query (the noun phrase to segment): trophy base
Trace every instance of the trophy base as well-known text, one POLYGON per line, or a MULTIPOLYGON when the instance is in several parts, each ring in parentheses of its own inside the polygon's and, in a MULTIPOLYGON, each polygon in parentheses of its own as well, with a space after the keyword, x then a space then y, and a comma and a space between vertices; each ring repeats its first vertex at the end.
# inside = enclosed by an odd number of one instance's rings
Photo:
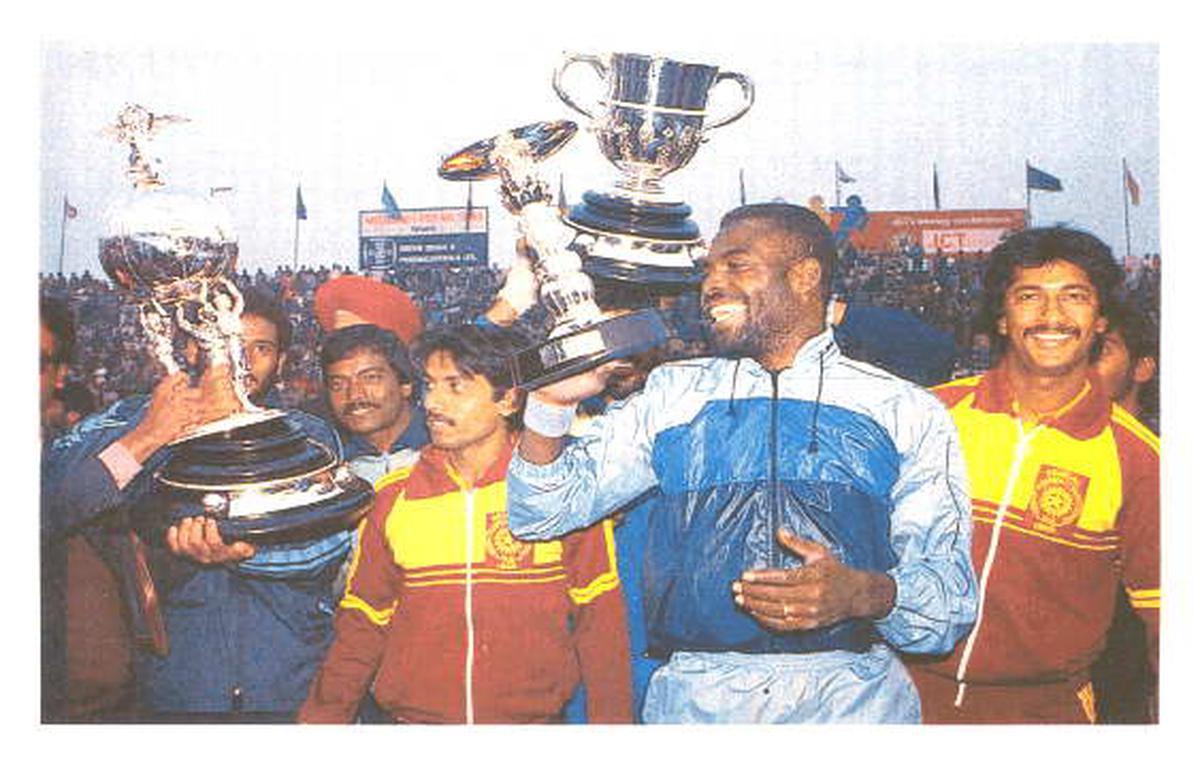
POLYGON ((285 412, 278 412, 270 419, 193 439, 181 444, 156 476, 157 488, 153 500, 171 524, 187 517, 202 515, 215 518, 223 540, 280 541, 309 538, 350 526, 368 511, 374 495, 370 483, 351 474, 330 448, 309 437, 287 421, 285 412))
POLYGON ((613 360, 641 353, 665 343, 670 337, 665 322, 656 309, 644 309, 630 313, 602 320, 575 330, 559 337, 553 337, 518 353, 510 360, 515 384, 526 390, 533 390, 582 373, 613 360))
POLYGON ((285 412, 273 409, 259 409, 233 413, 219 420, 207 423, 188 432, 170 442, 171 446, 205 437, 235 430, 242 427, 256 424, 284 416, 285 412))
POLYGON ((649 201, 618 195, 588 191, 583 194, 583 203, 573 206, 566 218, 566 222, 577 229, 598 234, 610 234, 631 236, 640 239, 680 243, 699 243, 700 233, 698 225, 690 219, 691 207, 681 202, 665 202, 649 201))

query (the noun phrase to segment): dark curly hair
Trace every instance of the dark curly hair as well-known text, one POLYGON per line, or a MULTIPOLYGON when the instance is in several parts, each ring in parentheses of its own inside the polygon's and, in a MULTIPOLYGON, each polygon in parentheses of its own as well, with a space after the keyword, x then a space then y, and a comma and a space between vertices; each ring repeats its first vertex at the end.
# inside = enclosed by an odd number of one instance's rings
MULTIPOLYGON (((1005 296, 1018 268, 1037 268, 1056 260, 1072 263, 1085 272, 1098 295, 1101 315, 1107 317, 1122 298, 1123 271, 1113 258, 1111 249, 1094 235, 1084 231, 1058 226, 1026 229, 1006 236, 990 255, 984 276, 982 305, 975 321, 975 331, 990 335, 993 364, 998 363, 1007 349, 1008 338, 998 332, 999 320, 1004 316, 1005 296)), ((1098 356, 1101 338, 1097 337, 1097 344, 1092 350, 1092 361, 1098 356)))
POLYGON ((242 314, 258 316, 268 321, 276 327, 279 350, 282 354, 287 351, 290 345, 292 334, 292 326, 281 304, 273 295, 258 288, 247 288, 242 291, 244 302, 242 314))
POLYGON ((833 235, 828 227, 820 217, 807 208, 786 203, 773 202, 744 205, 727 212, 721 219, 720 230, 751 220, 762 222, 788 235, 794 245, 796 258, 812 257, 817 260, 821 270, 821 295, 828 299, 836 265, 837 253, 833 235))
MULTIPOLYGON (((448 353, 460 371, 470 376, 482 376, 493 386, 493 400, 499 400, 508 390, 516 387, 511 357, 530 343, 523 333, 513 328, 468 324, 452 326, 437 326, 426 330, 415 340, 413 354, 417 366, 422 369, 429 358, 438 352, 448 353)), ((519 423, 523 397, 518 396, 516 411, 506 419, 511 427, 519 423)))
POLYGON ((395 373, 401 384, 414 383, 419 379, 408 351, 402 342, 390 331, 373 324, 358 324, 341 328, 329 334, 322 344, 320 358, 323 373, 327 373, 330 366, 363 349, 373 351, 383 357, 395 373))
POLYGON ((56 298, 41 297, 39 307, 41 324, 46 327, 55 339, 55 348, 53 361, 57 363, 66 363, 72 359, 76 342, 75 323, 71 312, 66 303, 56 298))

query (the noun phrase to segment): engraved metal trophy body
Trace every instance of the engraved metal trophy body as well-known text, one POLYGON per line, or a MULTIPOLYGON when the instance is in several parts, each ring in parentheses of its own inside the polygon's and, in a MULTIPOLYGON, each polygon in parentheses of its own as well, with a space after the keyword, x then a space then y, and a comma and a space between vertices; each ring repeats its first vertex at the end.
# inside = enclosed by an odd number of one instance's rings
POLYGON ((501 180, 501 198, 506 208, 517 217, 519 228, 534 255, 534 269, 539 282, 539 300, 552 319, 552 328, 546 341, 518 353, 511 362, 516 385, 530 390, 591 369, 613 359, 640 353, 665 342, 669 334, 657 311, 643 310, 616 317, 605 317, 595 300, 592 280, 582 270, 580 252, 570 244, 575 232, 563 224, 548 184, 537 174, 536 164, 559 149, 575 135, 577 126, 568 120, 531 124, 470 145, 445 159, 438 170, 442 178, 458 181, 497 177, 501 180))
POLYGON ((516 382, 527 389, 540 387, 615 359, 634 355, 665 343, 670 335, 662 316, 653 307, 608 317, 596 302, 593 279, 640 296, 669 296, 693 288, 703 279, 695 261, 706 252, 698 227, 690 218, 691 207, 665 193, 661 179, 691 161, 708 131, 738 119, 753 105, 754 87, 746 76, 713 67, 635 54, 613 54, 605 58, 570 53, 554 75, 553 87, 563 101, 589 118, 602 152, 622 173, 610 192, 585 192, 583 201, 564 218, 553 205, 548 185, 538 177, 535 164, 561 148, 576 132, 576 124, 566 121, 535 123, 471 145, 444 160, 438 173, 449 181, 500 177, 503 204, 518 217, 519 226, 535 256, 534 268, 540 284, 539 300, 553 319, 548 339, 514 358, 516 382), (563 87, 563 72, 576 63, 586 63, 604 80, 607 96, 590 110, 578 104, 563 87), (706 110, 710 90, 726 79, 740 84, 743 104, 725 117, 709 119, 706 110))
POLYGON ((603 155, 621 172, 610 191, 586 191, 581 204, 573 206, 565 221, 579 232, 574 242, 588 252, 583 269, 596 278, 658 286, 667 291, 697 284, 702 277, 693 262, 705 253, 698 226, 690 218, 692 208, 667 192, 662 180, 691 161, 711 131, 741 118, 754 103, 754 86, 747 76, 713 66, 633 53, 615 53, 604 56, 569 54, 553 75, 553 87, 564 103, 590 119, 589 130, 594 133, 603 155), (601 80, 605 95, 594 104, 581 105, 565 86, 564 75, 575 64, 586 64, 601 80), (723 116, 708 115, 709 93, 727 80, 740 86, 741 104, 723 116))
POLYGON ((206 198, 170 191, 147 153, 149 140, 161 127, 186 120, 171 115, 156 115, 137 105, 127 105, 107 132, 130 149, 127 175, 133 187, 130 197, 119 201, 108 214, 108 230, 100 245, 100 262, 111 279, 138 300, 140 319, 155 357, 171 375, 184 369, 176 355, 176 339, 190 338, 202 352, 199 363, 230 376, 239 411, 185 434, 174 442, 171 456, 157 473, 149 503, 163 512, 169 522, 186 516, 205 514, 215 517, 225 539, 299 538, 351 523, 367 510, 374 493, 367 482, 352 475, 340 459, 337 446, 307 435, 288 412, 260 407, 250 400, 247 369, 241 339, 242 296, 230 278, 236 267, 238 245, 223 209, 206 198))

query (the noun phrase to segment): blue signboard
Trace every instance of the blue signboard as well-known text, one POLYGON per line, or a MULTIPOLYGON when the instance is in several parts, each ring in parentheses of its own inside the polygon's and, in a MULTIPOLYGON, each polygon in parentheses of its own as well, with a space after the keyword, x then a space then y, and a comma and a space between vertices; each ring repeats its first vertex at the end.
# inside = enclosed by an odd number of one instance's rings
POLYGON ((487 266, 488 259, 487 207, 465 208, 434 208, 401 210, 398 215, 384 211, 360 211, 360 268, 365 271, 382 271, 397 268, 463 266, 487 266))

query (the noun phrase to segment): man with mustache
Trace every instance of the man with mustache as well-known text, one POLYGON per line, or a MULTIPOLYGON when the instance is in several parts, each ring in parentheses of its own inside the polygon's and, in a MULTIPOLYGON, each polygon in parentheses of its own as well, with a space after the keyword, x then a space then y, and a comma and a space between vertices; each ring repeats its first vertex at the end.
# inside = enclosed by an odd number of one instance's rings
POLYGON ((569 444, 565 438, 577 403, 602 389, 611 365, 531 392, 524 417, 526 427, 509 470, 509 523, 520 538, 547 539, 591 524, 656 487, 660 499, 650 513, 643 578, 650 650, 671 658, 652 676, 642 713, 646 722, 917 722, 920 712, 916 692, 894 650, 946 652, 968 628, 974 616, 976 590, 969 560, 970 530, 962 461, 952 421, 933 396, 883 370, 842 357, 825 320, 835 252, 831 231, 814 213, 802 207, 775 203, 744 206, 726 214, 704 264, 703 302, 721 358, 694 359, 657 366, 640 392, 612 405, 569 444))
POLYGON ((321 351, 321 361, 329 409, 342 437, 348 462, 357 474, 373 482, 400 465, 429 440, 424 411, 412 401, 416 374, 405 345, 392 332, 372 324, 355 324, 333 331, 324 341, 321 351))
POLYGON ((1104 646, 1119 586, 1124 588, 1148 632, 1148 659, 1156 672, 1159 614, 1159 529, 1158 438, 1121 407, 1114 407, 1092 364, 1098 356, 1123 277, 1107 246, 1087 232, 1055 227, 1024 230, 1008 237, 992 252, 985 276, 981 326, 990 331, 1000 360, 985 374, 948 383, 936 391, 951 411, 962 438, 970 478, 974 527, 973 561, 981 583, 980 612, 973 631, 949 655, 932 661, 914 657, 910 663, 927 722, 1080 723, 1096 721, 1095 699, 1088 672, 1104 646))
POLYGON ((530 544, 513 538, 507 525, 505 473, 514 445, 522 393, 513 385, 508 359, 520 346, 514 331, 468 325, 430 330, 418 340, 415 353, 423 369, 426 412, 431 441, 415 462, 378 480, 375 508, 362 525, 345 592, 336 617, 336 637, 298 717, 303 722, 350 722, 369 689, 390 720, 417 723, 527 723, 556 721, 580 678, 587 686, 589 722, 630 722, 631 693, 624 615, 610 521, 558 540, 530 544))

